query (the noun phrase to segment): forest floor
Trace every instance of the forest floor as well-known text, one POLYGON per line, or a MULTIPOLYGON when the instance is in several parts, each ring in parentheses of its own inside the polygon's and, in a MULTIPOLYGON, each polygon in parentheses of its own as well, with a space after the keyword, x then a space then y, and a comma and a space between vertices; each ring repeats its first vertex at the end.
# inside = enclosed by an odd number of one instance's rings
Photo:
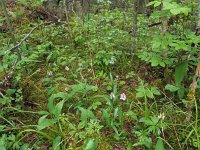
MULTIPOLYGON (((0 149, 18 149, 22 150, 35 149, 47 150, 52 149, 56 150, 75 149, 93 150, 97 149, 102 150, 124 150, 157 149, 155 150, 170 149, 197 149, 199 145, 198 108, 194 108, 193 115, 190 120, 186 120, 189 112, 185 106, 184 101, 180 101, 176 93, 166 90, 165 85, 174 83, 174 76, 173 69, 166 67, 153 67, 148 63, 139 59, 136 52, 134 55, 129 53, 132 49, 132 35, 130 32, 132 28, 132 15, 127 12, 126 15, 118 10, 103 10, 98 14, 90 14, 84 19, 78 16, 70 17, 70 22, 60 21, 56 15, 43 6, 37 8, 33 8, 12 2, 8 6, 9 13, 15 32, 16 41, 22 44, 17 48, 9 52, 14 46, 10 40, 10 34, 5 19, 0 27, 1 47, 0 59, 1 63, 0 76, 3 84, 0 88, 0 106, 1 110, 0 117, 0 149), (20 53, 21 59, 17 59, 20 53), (14 63, 18 60, 17 64, 14 63)), ((145 40, 138 40, 138 50, 145 49, 145 40)), ((138 33, 142 39, 143 34, 138 33)), ((2 12, 0 18, 4 18, 2 12)), ((190 82, 185 81, 189 86, 190 82)))

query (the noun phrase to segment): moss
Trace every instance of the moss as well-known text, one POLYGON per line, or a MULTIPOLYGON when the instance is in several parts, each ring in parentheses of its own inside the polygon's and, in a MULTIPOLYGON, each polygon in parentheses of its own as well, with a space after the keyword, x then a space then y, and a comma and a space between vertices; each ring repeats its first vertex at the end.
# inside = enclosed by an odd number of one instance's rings
POLYGON ((21 88, 22 88, 24 104, 28 106, 31 106, 32 109, 41 110, 45 110, 47 107, 47 93, 45 88, 44 88, 41 79, 42 81, 42 78, 38 80, 38 78, 36 81, 36 79, 29 76, 23 77, 23 80, 20 81, 19 86, 21 88))
POLYGON ((4 72, 0 72, 0 79, 4 79, 2 78, 6 75, 5 74, 4 72))

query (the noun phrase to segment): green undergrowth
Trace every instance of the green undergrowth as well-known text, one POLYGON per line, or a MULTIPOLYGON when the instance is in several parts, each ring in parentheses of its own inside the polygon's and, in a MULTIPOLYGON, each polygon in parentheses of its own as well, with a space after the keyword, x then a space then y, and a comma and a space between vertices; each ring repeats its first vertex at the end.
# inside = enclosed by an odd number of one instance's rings
MULTIPOLYGON (((108 10, 103 8, 96 14, 90 13, 83 19, 75 15, 70 17, 70 22, 45 23, 36 28, 27 40, 13 53, 8 50, 14 46, 9 38, 9 33, 0 33, 1 41, 0 46, 1 50, 0 55, 1 66, 0 71, 0 78, 7 83, 0 88, 0 138, 0 149, 14 149, 18 150, 39 149, 60 150, 71 149, 98 150, 127 149, 153 149, 157 150, 170 149, 200 149, 199 130, 199 102, 195 102, 190 112, 187 107, 188 101, 187 94, 193 76, 189 70, 194 70, 197 63, 196 56, 198 52, 197 46, 190 47, 192 42, 197 43, 199 38, 190 30, 183 32, 181 24, 184 17, 192 18, 192 14, 184 16, 190 9, 185 7, 179 12, 174 13, 171 7, 166 9, 168 17, 182 15, 181 21, 173 24, 169 33, 161 35, 159 27, 147 28, 146 16, 138 15, 138 26, 137 49, 132 54, 132 29, 133 23, 131 9, 126 12, 119 9, 108 10), (180 61, 177 56, 182 48, 184 52, 180 61), (10 80, 5 79, 13 69, 13 75, 10 80), (184 39, 179 39, 179 33, 186 35, 184 39), (18 51, 22 59, 15 64, 18 56, 18 51), (186 60, 187 53, 191 56, 191 60, 186 60), (193 115, 187 121, 189 112, 193 115), (193 50, 190 54, 189 48, 193 50)), ((12 20, 15 28, 15 35, 18 42, 33 28, 44 21, 38 19, 33 20, 23 13, 12 20), (19 24, 19 18, 23 19, 19 24)), ((161 17, 158 12, 151 15, 150 21, 161 17)), ((196 95, 196 100, 200 96, 196 95)))

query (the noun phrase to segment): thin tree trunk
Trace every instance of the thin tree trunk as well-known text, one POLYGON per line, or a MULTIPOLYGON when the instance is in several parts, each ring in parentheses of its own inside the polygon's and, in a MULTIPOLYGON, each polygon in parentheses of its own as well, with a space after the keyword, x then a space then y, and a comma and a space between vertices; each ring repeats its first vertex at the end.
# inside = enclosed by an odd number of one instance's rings
MULTIPOLYGON (((200 52, 198 58, 198 63, 196 69, 195 74, 193 78, 193 80, 190 86, 190 89, 187 95, 188 101, 187 110, 188 108, 188 114, 186 118, 186 122, 187 121, 189 122, 192 116, 192 109, 195 103, 196 99, 195 95, 196 93, 197 83, 200 77, 200 52)), ((199 35, 200 25, 200 0, 198 0, 198 15, 196 28, 197 32, 196 30, 196 35, 199 35)))
POLYGON ((196 31, 197 29, 197 35, 199 35, 200 31, 200 0, 198 0, 198 17, 196 31))
POLYGON ((133 55, 136 50, 136 46, 137 42, 136 44, 137 32, 137 26, 138 12, 138 4, 139 0, 134 0, 133 13, 134 14, 133 19, 133 23, 134 21, 133 26, 132 35, 133 39, 132 44, 132 49, 131 54, 133 57, 133 55))
MULTIPOLYGON (((17 46, 17 41, 16 41, 14 29, 10 19, 8 13, 6 6, 6 4, 4 0, 0 0, 0 3, 2 7, 4 15, 6 19, 7 24, 9 28, 10 36, 12 41, 15 47, 16 44, 17 46)), ((18 58, 17 62, 19 60, 21 60, 21 55, 19 51, 17 51, 18 58)))
POLYGON ((6 4, 4 0, 0 0, 0 3, 2 7, 4 15, 5 15, 6 21, 9 28, 10 36, 13 43, 15 46, 17 44, 14 33, 14 29, 11 22, 9 18, 8 12, 6 8, 6 4))

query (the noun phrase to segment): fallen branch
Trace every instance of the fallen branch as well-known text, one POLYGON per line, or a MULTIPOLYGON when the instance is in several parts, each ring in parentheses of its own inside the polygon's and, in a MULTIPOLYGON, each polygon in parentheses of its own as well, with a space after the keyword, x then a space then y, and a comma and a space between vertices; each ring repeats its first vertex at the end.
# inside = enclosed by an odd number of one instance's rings
MULTIPOLYGON (((39 27, 43 25, 44 24, 49 24, 53 22, 43 22, 33 28, 19 43, 10 49, 9 50, 9 51, 13 51, 18 49, 22 44, 23 42, 27 40, 34 31, 35 30, 39 27)), ((3 81, 0 82, 0 87, 3 87, 8 85, 11 79, 14 74, 15 67, 18 61, 18 59, 16 59, 15 62, 14 62, 9 74, 5 77, 3 81)))
POLYGON ((9 50, 9 51, 13 51, 17 49, 21 46, 23 42, 27 40, 34 31, 35 30, 39 27, 44 24, 49 24, 52 22, 43 22, 33 28, 20 42, 9 50))
POLYGON ((148 27, 152 27, 158 25, 159 25, 163 22, 157 22, 155 23, 149 24, 148 27))

